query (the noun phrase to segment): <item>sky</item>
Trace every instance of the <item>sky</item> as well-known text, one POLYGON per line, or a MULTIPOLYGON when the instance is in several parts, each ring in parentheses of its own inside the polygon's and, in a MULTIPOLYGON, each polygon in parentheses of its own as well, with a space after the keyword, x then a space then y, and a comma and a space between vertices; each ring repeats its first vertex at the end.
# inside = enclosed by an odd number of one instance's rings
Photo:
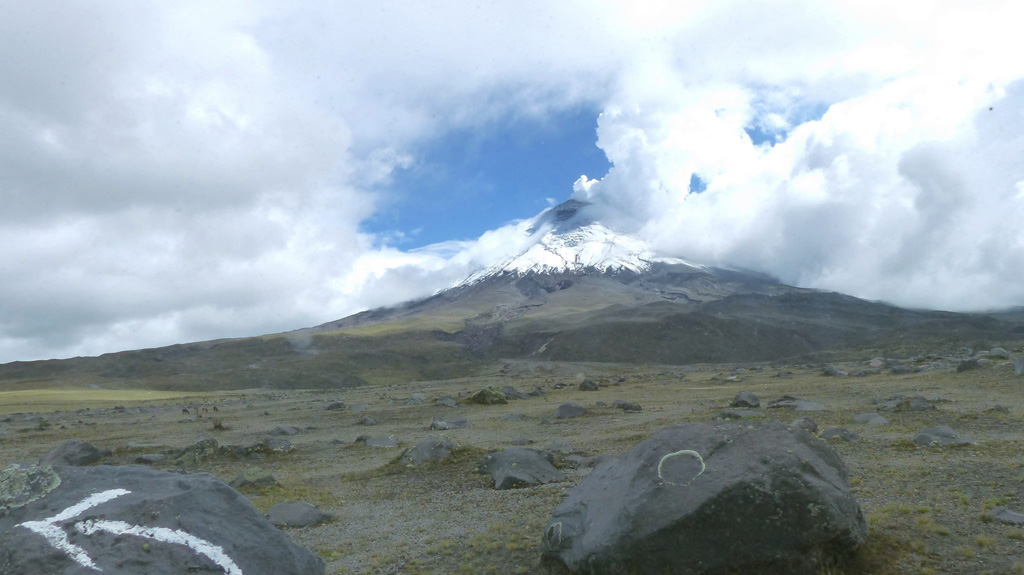
POLYGON ((524 246, 521 221, 571 197, 595 203, 606 223, 641 238, 663 255, 766 272, 788 283, 909 306, 974 312, 1024 304, 1024 38, 1024 4, 1015 1, 931 2, 680 2, 395 2, 385 3, 128 1, 76 2, 0 0, 0 334, 0 362, 74 356, 283 331, 324 323, 361 310, 429 295, 524 246))

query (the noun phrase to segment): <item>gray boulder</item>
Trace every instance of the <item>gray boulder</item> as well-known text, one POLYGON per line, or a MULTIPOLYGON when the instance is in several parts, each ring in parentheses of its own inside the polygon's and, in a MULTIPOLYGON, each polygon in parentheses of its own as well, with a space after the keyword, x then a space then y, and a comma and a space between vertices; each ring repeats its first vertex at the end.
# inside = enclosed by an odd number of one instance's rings
POLYGON ((512 386, 504 386, 499 389, 506 397, 508 399, 513 400, 517 400, 526 399, 530 396, 520 390, 519 390, 512 386))
POLYGON ((847 470, 834 449, 805 432, 774 421, 763 425, 736 424, 684 424, 663 429, 625 455, 599 464, 553 513, 542 539, 544 561, 567 566, 570 572, 596 574, 665 573, 688 575, 734 572, 767 574, 812 575, 862 544, 867 536, 867 522, 848 486, 847 470))
POLYGON ((0 519, 0 572, 14 574, 59 573, 65 575, 91 575, 100 571, 105 575, 177 575, 188 572, 219 573, 234 575, 323 575, 325 566, 319 558, 291 542, 260 515, 248 499, 208 474, 183 474, 130 465, 124 466, 68 467, 11 466, 0 473, 0 519))
POLYGON ((501 490, 550 483, 564 479, 564 474, 553 466, 551 462, 537 451, 516 447, 512 447, 499 452, 490 454, 484 457, 481 463, 482 469, 492 477, 495 483, 495 489, 501 490))
POLYGON ((956 371, 961 372, 977 369, 983 366, 979 362, 979 360, 973 359, 966 359, 961 361, 957 364, 956 371))
POLYGON ((840 378, 848 376, 848 372, 833 366, 826 366, 823 370, 822 374, 826 376, 833 377, 840 377, 840 378))
POLYGON ((281 437, 267 437, 249 448, 256 452, 267 453, 285 453, 293 450, 293 446, 290 441, 281 437))
POLYGON ((740 391, 735 397, 730 404, 730 407, 744 407, 755 408, 760 406, 760 401, 757 395, 749 391, 740 391))
POLYGON ((279 527, 304 527, 316 525, 333 519, 333 516, 308 503, 300 501, 290 501, 276 504, 267 511, 266 518, 272 524, 279 527))
POLYGON ((989 359, 1010 359, 1010 354, 1005 348, 999 347, 995 347, 985 352, 979 352, 978 355, 983 356, 989 359))
POLYGON ((435 406, 450 407, 457 407, 457 400, 449 396, 444 396, 435 401, 435 406))
POLYGON ((857 415, 853 419, 854 422, 871 426, 875 426, 886 425, 890 423, 889 420, 877 413, 866 413, 857 415))
POLYGON ((554 417, 557 419, 564 419, 580 417, 589 412, 586 409, 575 403, 568 402, 562 404, 556 409, 554 417))
POLYGON ((805 416, 796 418, 789 424, 790 426, 802 429, 813 434, 818 432, 818 424, 811 418, 805 416))
POLYGON ((292 436, 300 433, 300 429, 294 426, 284 425, 279 425, 270 430, 267 434, 274 436, 292 436))
POLYGON ((450 459, 453 453, 457 448, 456 444, 446 437, 426 437, 415 444, 415 446, 403 452, 399 459, 402 464, 412 467, 416 467, 429 462, 441 462, 450 459))
POLYGON ((324 410, 335 411, 341 411, 346 409, 346 404, 339 401, 329 403, 323 407, 324 410))
POLYGON ((1014 371, 1017 376, 1024 376, 1024 356, 1017 358, 1014 362, 1014 371))
POLYGON ((1012 511, 1005 507, 997 507, 992 509, 991 513, 994 519, 1004 523, 1016 525, 1024 525, 1024 514, 1012 511))
POLYGON ((599 385, 595 382, 586 378, 579 386, 579 391, 599 391, 599 385))
POLYGON ((102 457, 101 451, 94 445, 88 442, 84 442, 76 439, 72 439, 67 441, 59 446, 46 453, 39 461, 39 465, 59 465, 82 466, 98 462, 102 457))
POLYGON ((470 423, 465 417, 444 418, 434 417, 431 425, 430 430, 443 431, 458 429, 462 429, 471 427, 470 423))
POLYGON ((952 446, 973 444, 975 441, 959 436, 950 426, 944 425, 920 430, 913 438, 914 443, 923 446, 952 446))

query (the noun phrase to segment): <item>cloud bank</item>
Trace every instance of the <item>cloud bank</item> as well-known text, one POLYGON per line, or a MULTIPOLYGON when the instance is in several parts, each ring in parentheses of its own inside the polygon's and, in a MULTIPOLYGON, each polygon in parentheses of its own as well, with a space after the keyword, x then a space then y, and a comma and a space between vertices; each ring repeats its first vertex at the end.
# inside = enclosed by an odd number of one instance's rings
POLYGON ((1024 40, 1015 28, 1024 11, 1016 2, 815 3, 680 2, 602 3, 429 3, 327 7, 314 3, 37 3, 5 3, 0 37, 0 221, 0 362, 98 353, 204 339, 274 332, 321 323, 370 307, 427 295, 498 259, 525 241, 521 221, 474 238, 404 252, 361 230, 360 223, 389 206, 378 190, 452 129, 496 130, 510 116, 545 117, 581 103, 601 108, 596 141, 614 166, 564 189, 602 206, 607 220, 641 236, 667 255, 770 272, 784 281, 912 306, 972 310, 1024 304, 1024 60, 1024 40), (694 173, 708 185, 700 194, 689 190, 694 173))

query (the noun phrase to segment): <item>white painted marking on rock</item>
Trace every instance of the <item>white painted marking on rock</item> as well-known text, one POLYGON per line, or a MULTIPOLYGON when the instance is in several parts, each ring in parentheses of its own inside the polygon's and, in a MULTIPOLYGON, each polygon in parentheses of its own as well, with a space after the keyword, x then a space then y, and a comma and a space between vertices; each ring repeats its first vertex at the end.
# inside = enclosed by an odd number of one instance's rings
MULTIPOLYGON (((243 575, 242 571, 221 547, 183 531, 159 527, 145 527, 129 524, 122 521, 88 520, 75 523, 78 530, 87 536, 102 531, 117 535, 133 535, 167 543, 184 545, 196 553, 208 558, 223 570, 226 575, 243 575)), ((82 548, 70 542, 66 532, 57 524, 75 517, 96 506, 131 492, 124 489, 113 489, 91 495, 82 501, 65 509, 52 517, 37 521, 29 521, 16 525, 30 530, 43 536, 50 545, 63 552, 80 565, 98 571, 103 571, 82 548)))
POLYGON ((658 478, 666 483, 673 485, 681 485, 673 482, 668 480, 663 477, 663 465, 669 458, 685 455, 695 457, 700 464, 700 471, 686 482, 682 484, 683 485, 687 485, 702 474, 703 474, 706 468, 703 458, 699 453, 693 450, 681 450, 664 455, 659 462, 657 469, 657 474, 658 478))
POLYGON ((16 527, 24 527, 43 536, 54 547, 64 552, 79 564, 97 571, 102 571, 82 548, 73 544, 69 541, 66 533, 56 524, 79 515, 89 509, 103 503, 131 492, 124 489, 113 489, 91 495, 79 503, 71 506, 51 517, 40 521, 29 521, 16 525, 16 527))
POLYGON ((183 545, 208 558, 221 568, 228 575, 243 575, 242 571, 224 551, 221 547, 183 531, 160 527, 145 527, 134 525, 121 521, 97 520, 81 521, 75 525, 83 534, 90 535, 97 532, 103 531, 116 535, 131 535, 153 539, 160 542, 183 545))

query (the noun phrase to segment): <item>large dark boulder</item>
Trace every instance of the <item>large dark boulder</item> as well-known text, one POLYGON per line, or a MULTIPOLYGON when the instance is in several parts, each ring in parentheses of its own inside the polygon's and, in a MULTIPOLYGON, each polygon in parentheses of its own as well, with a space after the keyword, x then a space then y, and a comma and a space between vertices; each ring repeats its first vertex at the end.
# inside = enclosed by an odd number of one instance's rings
POLYGON ((39 465, 64 465, 79 466, 88 465, 98 462, 102 457, 102 453, 96 446, 91 443, 81 441, 76 439, 72 439, 53 449, 43 456, 39 461, 39 465))
POLYGON ((544 561, 564 564, 571 572, 597 574, 660 573, 695 575, 738 572, 763 574, 812 575, 831 562, 842 558, 866 540, 868 524, 848 485, 848 474, 838 454, 830 446, 800 429, 775 422, 758 425, 732 423, 676 425, 660 431, 625 455, 599 464, 554 512, 543 536, 544 561))
POLYGON ((740 391, 735 397, 730 404, 730 407, 739 407, 756 408, 760 406, 760 401, 757 395, 749 391, 740 391))
POLYGON ((177 575, 194 572, 245 575, 318 575, 324 573, 324 563, 314 555, 290 542, 283 534, 266 521, 245 497, 208 474, 183 474, 137 466, 58 467, 14 465, 0 472, 0 567, 0 573, 34 574, 91 575, 101 571, 105 575, 177 575))
POLYGON ((536 451, 519 447, 513 447, 484 456, 480 466, 486 473, 490 474, 495 483, 495 489, 501 490, 536 485, 558 481, 564 479, 564 474, 552 465, 548 458, 536 451))
POLYGON ((457 445, 446 437, 428 436, 417 442, 415 446, 403 452, 399 458, 399 462, 408 467, 417 467, 426 463, 437 462, 442 462, 451 458, 453 452, 457 449, 457 445))

